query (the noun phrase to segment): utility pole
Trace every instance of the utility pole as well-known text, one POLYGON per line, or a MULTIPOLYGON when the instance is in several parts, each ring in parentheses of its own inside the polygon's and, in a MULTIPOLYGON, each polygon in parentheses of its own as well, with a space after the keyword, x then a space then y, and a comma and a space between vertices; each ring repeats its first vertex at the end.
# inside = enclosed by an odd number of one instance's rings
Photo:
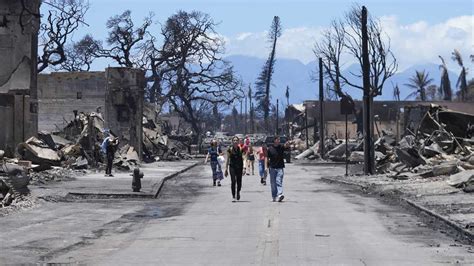
POLYGON ((248 132, 247 129, 247 109, 248 111, 247 106, 247 94, 245 97, 245 114, 244 121, 245 119, 244 124, 244 130, 246 136, 248 132))
POLYGON ((372 140, 373 133, 372 114, 372 98, 370 84, 370 65, 368 47, 368 40, 367 17, 367 10, 364 5, 362 8, 361 24, 362 36, 362 60, 363 64, 362 68, 363 72, 363 88, 364 86, 363 103, 364 106, 363 111, 364 153, 364 174, 368 175, 370 174, 374 174, 375 163, 374 158, 374 154, 372 140))
POLYGON ((279 119, 279 101, 277 98, 276 111, 276 135, 280 134, 279 133, 279 129, 278 131, 279 125, 278 126, 279 122, 278 124, 279 120, 278 122, 279 119))
POLYGON ((285 111, 285 116, 286 124, 287 132, 286 130, 287 138, 290 139, 291 139, 290 132, 289 112, 289 87, 288 85, 286 91, 285 95, 287 100, 287 105, 285 111))
POLYGON ((305 125, 306 141, 306 147, 308 150, 309 146, 309 141, 308 124, 308 113, 307 109, 308 109, 307 105, 305 105, 305 125))
POLYGON ((243 132, 241 131, 240 130, 242 130, 241 128, 243 113, 243 102, 244 101, 240 100, 240 120, 239 118, 240 122, 240 125, 237 127, 239 127, 240 134, 241 133, 243 132))
POLYGON ((320 154, 321 158, 324 159, 325 152, 324 147, 325 138, 324 129, 324 102, 323 73, 323 63, 322 58, 319 58, 319 95, 320 111, 319 124, 320 154))

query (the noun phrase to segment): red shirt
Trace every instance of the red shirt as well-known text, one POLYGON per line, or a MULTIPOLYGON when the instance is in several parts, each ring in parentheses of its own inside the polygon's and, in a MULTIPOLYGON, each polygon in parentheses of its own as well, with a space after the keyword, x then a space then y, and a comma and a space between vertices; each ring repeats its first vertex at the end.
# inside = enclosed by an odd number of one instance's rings
POLYGON ((265 160, 265 159, 267 155, 266 153, 267 153, 266 149, 264 147, 260 147, 257 153, 258 153, 259 159, 260 160, 265 160))

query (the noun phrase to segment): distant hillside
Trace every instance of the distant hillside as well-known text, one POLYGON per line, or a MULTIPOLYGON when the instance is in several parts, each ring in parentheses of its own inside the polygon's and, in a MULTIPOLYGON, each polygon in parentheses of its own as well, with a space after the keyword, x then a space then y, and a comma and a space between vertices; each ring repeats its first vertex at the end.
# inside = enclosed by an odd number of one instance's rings
MULTIPOLYGON (((298 103, 308 99, 314 99, 318 97, 318 84, 311 81, 311 76, 318 71, 316 62, 311 62, 306 65, 295 59, 284 59, 278 58, 276 62, 275 71, 272 80, 272 90, 271 94, 273 102, 279 99, 286 102, 284 95, 287 86, 290 86, 290 103, 298 103)), ((403 99, 411 93, 411 89, 405 86, 410 77, 414 75, 416 70, 425 70, 429 73, 429 77, 434 79, 433 84, 439 86, 441 73, 438 65, 429 63, 425 64, 415 65, 402 72, 397 73, 387 81, 384 87, 383 94, 376 99, 382 100, 393 100, 393 88, 392 84, 398 84, 401 91, 401 98, 403 99)), ((239 55, 234 55, 224 58, 233 64, 235 70, 242 78, 245 84, 251 84, 253 88, 257 77, 265 63, 265 59, 239 55)), ((356 99, 361 99, 363 91, 350 87, 344 89, 349 92, 356 99)), ((454 91, 458 74, 449 70, 450 80, 454 91)), ((352 65, 343 71, 347 77, 350 71, 357 72, 360 68, 356 65, 352 65)), ((351 77, 351 82, 362 83, 356 79, 351 77)))

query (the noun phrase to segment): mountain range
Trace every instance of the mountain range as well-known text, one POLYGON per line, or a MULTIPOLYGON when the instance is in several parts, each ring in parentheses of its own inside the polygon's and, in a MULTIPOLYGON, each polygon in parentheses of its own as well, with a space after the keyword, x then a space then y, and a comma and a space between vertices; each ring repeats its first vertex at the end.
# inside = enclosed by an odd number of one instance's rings
MULTIPOLYGON (((277 58, 274 73, 272 77, 272 83, 271 94, 272 100, 280 99, 280 101, 286 102, 285 95, 286 87, 289 86, 290 90, 290 103, 300 103, 306 100, 318 98, 319 91, 319 86, 317 81, 312 81, 312 77, 318 76, 318 67, 316 61, 305 64, 295 59, 291 59, 277 58)), ((432 84, 439 86, 440 82, 441 72, 439 66, 430 62, 425 64, 417 64, 397 73, 385 82, 382 95, 377 97, 376 100, 393 100, 393 88, 395 84, 398 84, 400 91, 400 97, 403 101, 413 90, 405 85, 409 82, 409 78, 415 75, 416 70, 421 71, 425 70, 433 80, 432 84)), ((225 60, 229 61, 234 67, 235 72, 241 77, 246 87, 250 84, 255 92, 255 82, 266 60, 259 58, 240 55, 233 55, 225 58, 225 60)), ((351 82, 362 84, 362 82, 348 73, 358 73, 360 67, 355 64, 344 69, 343 74, 348 77, 351 76, 351 82)), ((342 89, 349 93, 355 99, 362 99, 362 91, 358 89, 346 86, 347 87, 342 89)), ((459 73, 448 71, 453 91, 456 91, 456 83, 459 73)))

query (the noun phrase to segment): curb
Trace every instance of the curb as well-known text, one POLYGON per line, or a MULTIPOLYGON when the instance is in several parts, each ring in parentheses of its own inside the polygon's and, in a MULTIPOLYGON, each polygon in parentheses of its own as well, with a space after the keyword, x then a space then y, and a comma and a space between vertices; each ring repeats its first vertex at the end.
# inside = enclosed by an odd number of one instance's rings
MULTIPOLYGON (((167 176, 162 179, 156 192, 154 194, 153 192, 151 193, 155 195, 152 195, 153 198, 157 198, 163 187, 166 181, 177 176, 178 175, 183 173, 195 167, 201 163, 197 162, 181 170, 167 176)), ((155 186, 156 185, 152 186, 155 187, 155 186)))
POLYGON ((98 199, 119 198, 154 198, 154 195, 150 193, 144 194, 140 194, 122 193, 124 194, 116 193, 102 193, 72 192, 68 192, 67 196, 71 197, 76 197, 94 199, 98 199))
MULTIPOLYGON (((410 206, 427 215, 439 220, 462 235, 462 237, 471 243, 474 243, 474 235, 470 232, 466 230, 462 227, 437 213, 426 208, 406 198, 402 197, 396 197, 406 203, 410 206)), ((320 178, 325 182, 333 182, 351 186, 353 187, 357 187, 363 190, 368 188, 370 186, 366 186, 359 184, 354 183, 347 181, 340 180, 324 177, 320 178)))
POLYGON ((462 227, 442 216, 406 198, 401 198, 401 200, 405 201, 407 204, 419 210, 419 211, 431 216, 442 221, 449 226, 455 230, 459 233, 470 242, 474 242, 474 235, 470 232, 466 230, 462 227))
POLYGON ((157 198, 157 197, 163 186, 165 181, 191 169, 200 164, 197 162, 181 170, 168 175, 163 178, 160 183, 155 183, 152 187, 152 192, 148 193, 102 193, 80 192, 68 192, 65 197, 77 197, 91 199, 98 199, 121 198, 139 198, 148 199, 157 198), (155 193, 155 187, 159 187, 158 188, 155 193))
MULTIPOLYGON (((329 166, 345 166, 345 162, 307 162, 295 160, 291 162, 295 165, 312 166, 320 166, 324 165, 324 166, 328 165, 329 166)), ((351 163, 348 164, 351 165, 351 163)))

